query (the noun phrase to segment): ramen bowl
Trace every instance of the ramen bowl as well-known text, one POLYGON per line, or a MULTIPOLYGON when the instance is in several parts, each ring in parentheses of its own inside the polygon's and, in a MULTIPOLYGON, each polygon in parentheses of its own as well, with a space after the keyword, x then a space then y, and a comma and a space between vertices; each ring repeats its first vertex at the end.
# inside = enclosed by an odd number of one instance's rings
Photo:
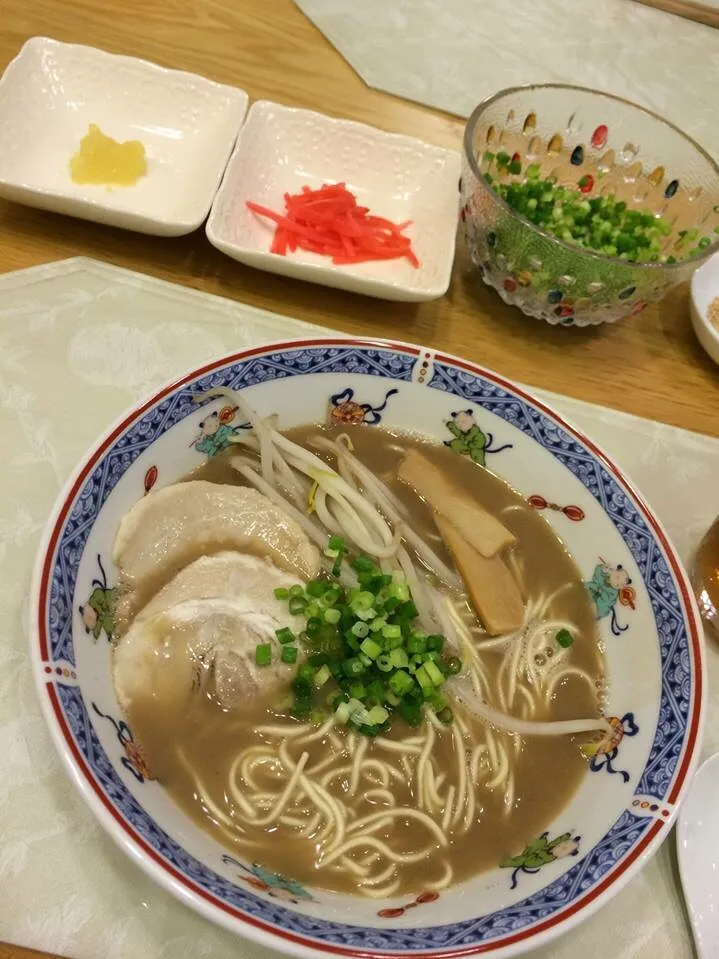
POLYGON ((701 147, 669 122, 630 102, 594 90, 564 85, 540 85, 507 89, 481 103, 472 114, 465 130, 462 187, 462 216, 469 253, 484 282, 496 289, 502 299, 532 316, 554 324, 587 326, 635 315, 685 280, 719 247, 719 167, 701 147), (559 185, 578 191, 586 201, 612 194, 631 209, 662 218, 668 224, 654 261, 637 262, 569 242, 548 232, 507 204, 495 189, 501 184, 526 183, 528 177, 554 178, 559 185))
POLYGON ((515 955, 546 942, 580 922, 618 892, 666 838, 696 763, 705 694, 699 619, 683 569, 658 520, 619 470, 590 440, 539 401, 496 374, 455 357, 407 344, 327 338, 268 345, 216 360, 170 384, 123 416, 88 452, 58 500, 40 550, 32 594, 31 658, 42 708, 59 754, 89 807, 119 846, 152 878, 206 918, 241 935, 299 957, 353 956, 373 959, 407 954, 448 959, 480 952, 495 957, 515 955), (295 881, 290 861, 282 875, 221 846, 175 805, 154 775, 115 694, 110 669, 117 573, 110 556, 120 517, 135 503, 206 463, 243 422, 226 399, 209 396, 220 386, 240 392, 262 417, 278 414, 280 428, 320 422, 360 424, 360 429, 410 432, 449 446, 457 456, 477 456, 476 431, 483 432, 485 464, 544 516, 571 553, 595 603, 608 680, 601 699, 609 731, 594 747, 577 791, 539 834, 517 837, 517 853, 458 885, 380 900, 330 892, 295 881))

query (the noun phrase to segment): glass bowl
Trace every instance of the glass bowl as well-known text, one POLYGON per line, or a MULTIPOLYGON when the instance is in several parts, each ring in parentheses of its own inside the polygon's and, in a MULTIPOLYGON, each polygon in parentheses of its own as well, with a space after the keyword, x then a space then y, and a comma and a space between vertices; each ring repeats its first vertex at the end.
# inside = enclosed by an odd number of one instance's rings
POLYGON ((465 127, 462 186, 462 217, 470 256, 485 282, 496 289, 504 301, 520 308, 526 314, 556 324, 585 326, 614 321, 638 313, 689 277, 719 246, 719 166, 697 143, 659 116, 620 98, 586 88, 551 84, 506 89, 479 104, 465 127), (530 165, 534 176, 555 178, 560 185, 576 189, 590 198, 613 194, 630 208, 661 216, 671 227, 654 262, 632 262, 619 256, 602 255, 551 235, 511 208, 489 184, 525 182, 530 165))

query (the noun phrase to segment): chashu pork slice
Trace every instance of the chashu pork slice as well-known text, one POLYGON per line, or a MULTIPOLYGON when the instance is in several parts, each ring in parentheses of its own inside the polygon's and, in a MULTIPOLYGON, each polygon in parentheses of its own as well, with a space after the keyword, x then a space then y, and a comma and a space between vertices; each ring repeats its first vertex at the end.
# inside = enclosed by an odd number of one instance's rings
POLYGON ((287 687, 293 676, 295 667, 281 662, 275 631, 293 622, 273 595, 271 588, 261 593, 254 590, 231 597, 187 599, 168 607, 142 612, 113 651, 112 668, 113 681, 118 700, 125 712, 142 705, 174 711, 183 709, 192 696, 209 694, 225 709, 240 711, 251 706, 260 697, 265 700, 287 687), (257 645, 268 643, 273 647, 272 663, 267 666, 258 666, 255 659, 257 645))
POLYGON ((219 598, 242 600, 248 607, 266 611, 274 619, 298 632, 302 630, 305 621, 300 617, 289 616, 287 602, 279 600, 273 595, 276 588, 288 588, 296 584, 305 585, 302 580, 279 569, 268 559, 238 552, 224 551, 210 556, 204 556, 185 567, 143 607, 139 614, 140 618, 153 615, 188 600, 219 598))
POLYGON ((267 559, 235 552, 223 552, 210 556, 202 557, 183 569, 142 609, 130 629, 119 641, 113 652, 113 679, 119 702, 127 710, 140 698, 170 708, 179 708, 193 694, 210 692, 224 708, 238 709, 258 695, 269 695, 291 679, 292 669, 281 663, 275 631, 288 625, 297 635, 303 627, 303 618, 289 615, 286 603, 274 597, 274 589, 295 585, 299 580, 280 570, 267 559), (256 646, 262 642, 273 645, 273 663, 268 667, 257 667, 255 660, 256 646))
POLYGON ((271 559, 278 567, 306 579, 316 576, 320 565, 319 552, 296 521, 262 494, 250 488, 197 480, 171 485, 149 494, 133 506, 120 522, 113 549, 113 560, 120 570, 123 586, 138 587, 150 580, 156 585, 166 583, 172 575, 201 556, 228 550, 236 550, 271 559))

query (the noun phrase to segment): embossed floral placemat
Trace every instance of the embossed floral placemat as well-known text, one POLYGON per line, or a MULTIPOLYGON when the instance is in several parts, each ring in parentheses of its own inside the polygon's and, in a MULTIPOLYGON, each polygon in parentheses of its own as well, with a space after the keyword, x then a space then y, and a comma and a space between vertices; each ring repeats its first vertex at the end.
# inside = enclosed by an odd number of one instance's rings
MULTIPOLYGON (((317 327, 81 258, 0 276, 0 430, 4 460, 0 480, 0 926, 0 939, 81 959, 237 959, 277 959, 276 953, 237 939, 200 918, 147 879, 108 839, 61 769, 39 710, 26 655, 28 592, 36 548, 47 515, 65 479, 87 447, 120 412, 166 380, 213 357, 258 343, 321 332, 317 327)), ((718 440, 542 392, 544 398, 584 429, 622 465, 652 503, 685 559, 719 510, 718 440)), ((551 947, 533 953, 534 959, 604 959, 608 948, 614 959, 653 959, 658 955, 689 959, 692 953, 677 884, 671 840, 635 880, 601 911, 551 947)), ((719 649, 708 647, 711 698, 704 753, 719 749, 719 649)))
POLYGON ((719 157, 719 128, 714 121, 714 86, 707 78, 719 76, 719 33, 711 27, 627 0, 517 0, 510 4, 503 0, 362 0, 295 0, 296 4, 337 49, 370 87, 466 118, 480 101, 504 88, 531 83, 566 83, 600 89, 648 107, 679 126, 719 157))

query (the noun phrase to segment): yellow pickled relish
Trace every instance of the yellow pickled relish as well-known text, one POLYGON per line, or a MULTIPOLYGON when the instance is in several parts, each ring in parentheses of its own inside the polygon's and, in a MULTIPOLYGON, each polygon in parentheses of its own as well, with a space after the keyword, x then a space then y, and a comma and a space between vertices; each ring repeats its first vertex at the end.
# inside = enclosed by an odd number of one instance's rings
POLYGON ((119 142, 104 134, 97 125, 90 123, 87 135, 82 138, 79 149, 70 160, 70 171, 73 182, 84 185, 88 184, 97 185, 126 187, 135 185, 147 172, 145 149, 141 141, 133 140, 119 142))

